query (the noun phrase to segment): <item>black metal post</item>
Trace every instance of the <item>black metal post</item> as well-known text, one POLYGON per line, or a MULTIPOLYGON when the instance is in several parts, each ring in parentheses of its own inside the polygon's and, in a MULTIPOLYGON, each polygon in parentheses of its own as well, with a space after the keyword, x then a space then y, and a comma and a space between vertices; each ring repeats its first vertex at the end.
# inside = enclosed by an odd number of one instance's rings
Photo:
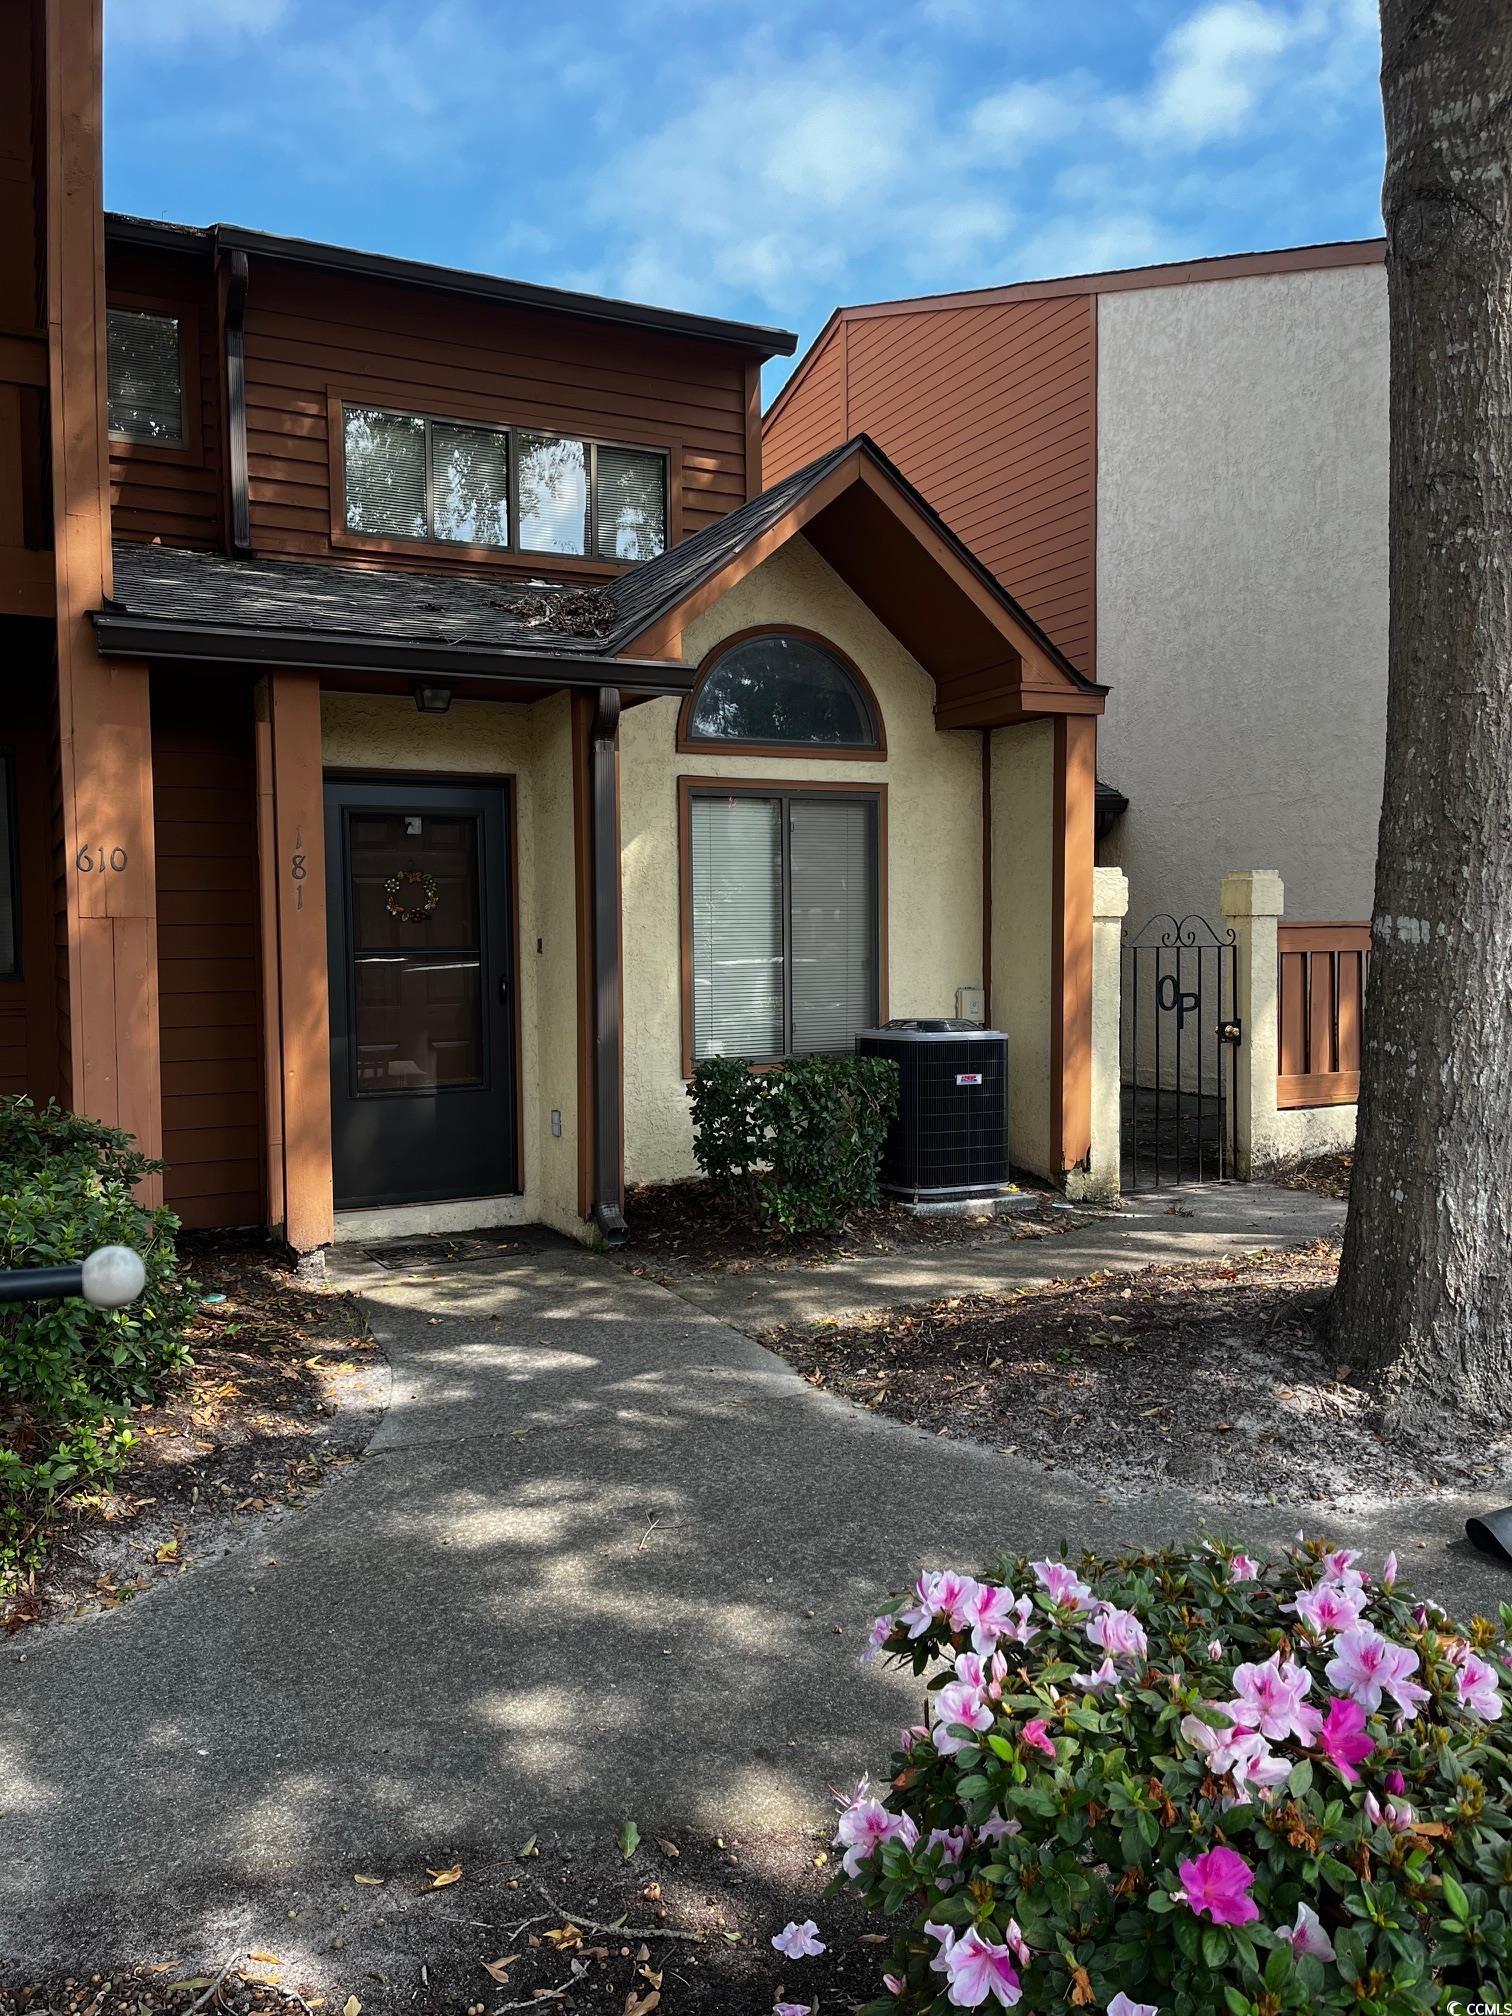
POLYGON ((4 1271, 0 1269, 0 1303, 61 1299, 82 1296, 83 1269, 81 1264, 60 1266, 28 1268, 4 1271))

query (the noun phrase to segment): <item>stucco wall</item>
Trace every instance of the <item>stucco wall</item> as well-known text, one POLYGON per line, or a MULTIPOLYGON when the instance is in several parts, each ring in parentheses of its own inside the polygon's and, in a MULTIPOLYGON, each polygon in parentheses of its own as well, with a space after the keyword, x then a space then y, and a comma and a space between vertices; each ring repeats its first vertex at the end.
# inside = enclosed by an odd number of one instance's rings
POLYGON ((1100 740, 1100 772, 1132 801, 1101 858, 1126 869, 1135 929, 1158 909, 1217 917, 1217 884, 1225 872, 1257 866, 1281 872, 1294 917, 1352 919, 1370 916, 1384 744, 1387 631, 1387 313, 1384 269, 1362 267, 1105 294, 1098 301, 1098 676, 1112 687, 1100 740))
POLYGON ((802 537, 791 540, 690 627, 683 640, 684 657, 698 663, 721 638, 754 625, 793 623, 833 640, 865 672, 884 715, 888 753, 885 763, 676 754, 676 701, 655 701, 628 710, 621 722, 621 836, 623 873, 626 1181, 668 1181, 694 1173, 688 1108, 682 1070, 677 778, 681 775, 721 775, 821 782, 885 783, 888 791, 888 1008, 891 1015, 954 1014, 956 987, 981 985, 981 761, 978 735, 934 730, 932 680, 802 537))
POLYGON ((328 769, 392 770, 510 778, 514 789, 520 934, 516 966, 524 1078, 517 1090, 523 1119, 524 1155, 521 1214, 576 1232, 576 995, 569 703, 564 695, 531 706, 456 700, 446 715, 420 715, 406 696, 329 693, 321 695, 323 760, 328 769), (562 1137, 552 1136, 548 1116, 553 1106, 562 1112, 562 1137))
POLYGON ((992 957, 990 1012, 992 1022, 1009 1036, 1010 1152, 1016 1165, 1058 1179, 1051 1148, 1051 961, 1053 881, 1054 725, 1046 720, 994 731, 991 741, 992 957))

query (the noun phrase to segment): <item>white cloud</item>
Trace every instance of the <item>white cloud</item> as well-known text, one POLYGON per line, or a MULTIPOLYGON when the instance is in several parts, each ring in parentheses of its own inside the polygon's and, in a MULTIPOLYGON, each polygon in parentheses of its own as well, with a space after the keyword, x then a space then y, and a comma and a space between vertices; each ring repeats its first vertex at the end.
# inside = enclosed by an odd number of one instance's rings
POLYGON ((265 35, 285 21, 290 14, 290 0, 119 0, 106 8, 106 25, 112 43, 125 47, 178 48, 192 42, 224 42, 265 35))
POLYGON ((1298 17, 1252 0, 1217 0, 1182 23, 1166 37, 1157 58, 1157 77, 1149 98, 1136 112, 1133 124, 1155 137, 1191 146, 1235 134, 1247 122, 1274 76, 1278 60, 1306 30, 1298 17))

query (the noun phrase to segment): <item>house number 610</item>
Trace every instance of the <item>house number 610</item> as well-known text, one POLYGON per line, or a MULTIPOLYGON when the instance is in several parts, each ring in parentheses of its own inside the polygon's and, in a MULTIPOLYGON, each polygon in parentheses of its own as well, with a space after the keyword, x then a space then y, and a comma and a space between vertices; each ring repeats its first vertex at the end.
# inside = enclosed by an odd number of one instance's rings
POLYGON ((93 849, 86 845, 80 848, 76 857, 76 867, 81 874, 112 872, 120 874, 128 865, 128 853, 123 847, 117 846, 111 849, 108 854, 98 846, 93 849))

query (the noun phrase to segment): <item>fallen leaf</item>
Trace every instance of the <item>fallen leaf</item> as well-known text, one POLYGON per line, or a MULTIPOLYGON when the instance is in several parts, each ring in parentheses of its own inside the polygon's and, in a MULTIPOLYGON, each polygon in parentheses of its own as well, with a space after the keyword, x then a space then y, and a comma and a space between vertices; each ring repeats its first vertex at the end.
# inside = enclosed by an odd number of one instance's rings
POLYGON ((623 1859, 628 1862, 635 1854, 641 1842, 641 1838, 635 1822, 628 1818, 623 1825, 618 1838, 618 1847, 623 1859))
POLYGON ((186 1977, 168 1985, 166 1993, 174 1993, 195 1991, 210 1986, 211 1977, 203 1976, 201 1977, 186 1977))
POLYGON ((447 1868, 438 1870, 427 1867, 426 1873, 433 1879, 428 1887, 433 1890, 442 1888, 460 1881, 463 1873, 462 1865, 458 1863, 447 1868))
POLYGON ((543 1935, 544 1939, 558 1950, 565 1950, 582 1945, 582 1931, 569 1921, 562 1926, 549 1930, 543 1935))
POLYGON ((372 1875, 364 1874, 355 1874, 353 1879, 355 1884, 363 1886, 381 1887, 386 1880, 372 1875))
POLYGON ((536 1834, 532 1834, 517 1851, 517 1859, 523 1860, 538 1857, 539 1853, 536 1834))
POLYGON ((362 2004, 355 1994, 351 1994, 347 1999, 343 2006, 342 2016, 361 2016, 362 2004))
POLYGON ((246 1956, 250 1961, 271 1965, 280 1965, 280 1956, 266 1952, 252 1951, 246 1956))
POLYGON ((677 1845, 669 1839, 657 1837, 657 1846, 668 1859, 678 1859, 680 1855, 680 1850, 677 1845))
POLYGON ((498 1985, 507 1985, 507 1970, 519 1960, 520 1954, 512 1953, 490 1962, 484 1961, 480 1963, 483 1968, 498 1985))
POLYGON ((646 2016, 659 2007, 661 2000, 660 1989, 654 1988, 642 1997, 633 1990, 629 1991, 624 2007, 624 2016, 646 2016))

